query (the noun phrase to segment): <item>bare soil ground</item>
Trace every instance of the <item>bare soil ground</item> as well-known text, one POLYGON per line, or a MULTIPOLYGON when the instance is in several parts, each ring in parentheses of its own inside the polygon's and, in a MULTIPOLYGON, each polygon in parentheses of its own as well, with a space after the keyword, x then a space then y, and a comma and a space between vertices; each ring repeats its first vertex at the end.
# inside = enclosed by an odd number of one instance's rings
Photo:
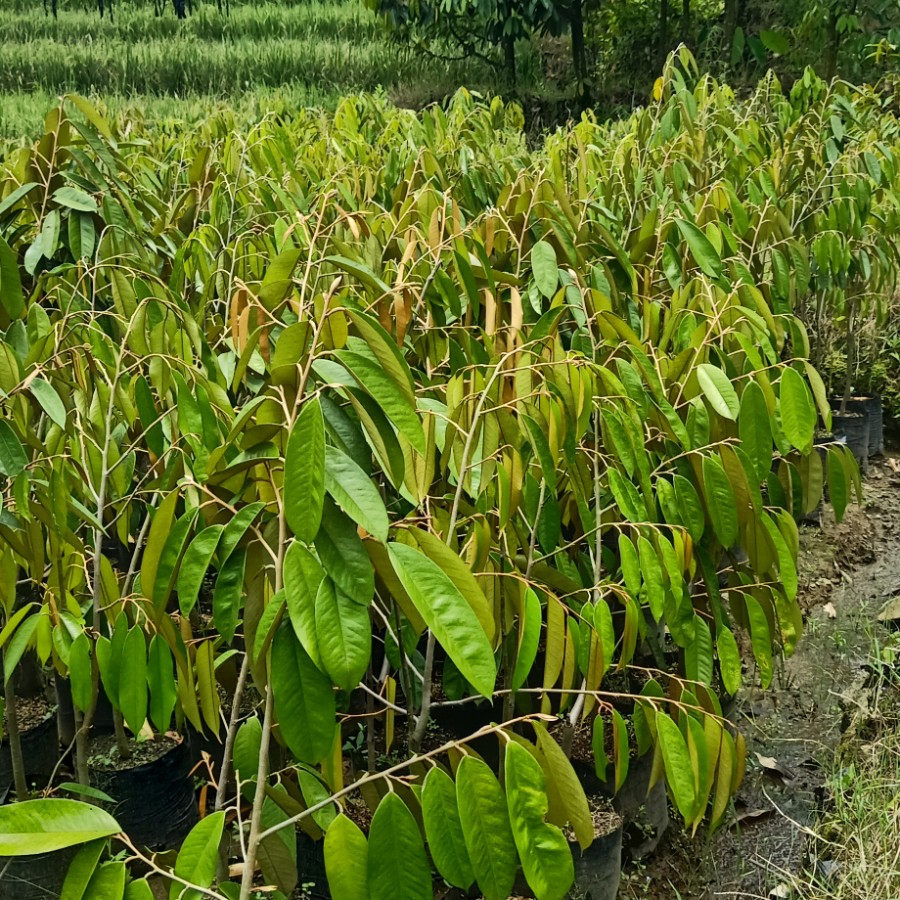
POLYGON ((892 455, 871 464, 862 507, 850 507, 840 525, 827 510, 822 527, 801 529, 800 580, 806 628, 794 655, 783 664, 768 692, 751 686, 740 693, 734 715, 748 742, 747 775, 737 797, 733 822, 710 839, 686 837, 677 825, 670 828, 653 859, 626 871, 620 896, 632 900, 732 898, 747 899, 791 896, 786 886, 809 866, 809 828, 826 798, 825 782, 845 730, 866 713, 870 696, 866 687, 874 640, 885 627, 876 617, 888 599, 900 593, 900 456, 892 455))

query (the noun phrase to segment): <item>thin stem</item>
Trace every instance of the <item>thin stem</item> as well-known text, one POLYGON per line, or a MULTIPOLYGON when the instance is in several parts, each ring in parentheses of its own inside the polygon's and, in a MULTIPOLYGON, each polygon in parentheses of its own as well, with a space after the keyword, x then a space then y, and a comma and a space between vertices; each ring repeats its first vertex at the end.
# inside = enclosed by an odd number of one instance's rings
MULTIPOLYGON (((240 900, 249 900, 253 885, 258 849, 262 839, 260 834, 262 808, 265 800, 269 769, 269 752, 273 724, 274 704, 270 667, 271 649, 266 654, 265 666, 266 670, 265 706, 259 754, 258 770, 251 816, 249 833, 240 893, 240 900)), ((275 594, 283 588, 284 559, 288 540, 288 532, 285 509, 282 501, 279 510, 279 527, 278 554, 275 569, 275 594)))
POLYGON ((113 721, 114 725, 117 749, 120 759, 126 760, 131 759, 133 755, 131 745, 125 732, 123 716, 119 711, 114 709, 113 712, 113 721))
POLYGON ((232 704, 220 771, 214 809, 218 811, 224 808, 227 795, 227 786, 230 779, 233 761, 233 752, 240 716, 242 700, 249 669, 249 653, 245 653, 239 673, 232 704))
POLYGON ((414 753, 420 752, 427 727, 431 704, 431 694, 435 646, 435 639, 433 631, 429 630, 427 639, 420 710, 410 742, 410 750, 414 753))
MULTIPOLYGON (((6 725, 16 798, 20 801, 27 799, 28 793, 28 786, 21 743, 16 704, 16 697, 12 672, 6 678, 5 665, 2 675, 5 679, 4 693, 6 725)), ((6 656, 4 652, 4 663, 6 656)))

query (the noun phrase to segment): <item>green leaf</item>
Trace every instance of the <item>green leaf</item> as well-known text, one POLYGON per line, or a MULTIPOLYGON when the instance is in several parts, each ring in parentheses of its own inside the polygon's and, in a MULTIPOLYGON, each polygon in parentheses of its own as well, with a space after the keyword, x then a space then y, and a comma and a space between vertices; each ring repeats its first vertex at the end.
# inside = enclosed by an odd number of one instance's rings
POLYGON ((767 617, 760 602, 753 596, 746 594, 745 599, 747 610, 747 616, 750 628, 752 649, 759 668, 761 685, 765 690, 770 684, 773 676, 772 653, 772 644, 767 617))
POLYGON ((627 776, 630 764, 628 731, 624 718, 618 710, 613 708, 611 714, 613 729, 613 737, 615 772, 615 792, 621 790, 627 776))
POLYGON ((317 645, 322 664, 334 683, 343 690, 349 692, 357 687, 367 668, 371 654, 371 624, 367 608, 356 603, 335 587, 331 578, 324 578, 320 583, 315 601, 315 622, 317 645))
POLYGON ((646 510, 635 485, 614 468, 608 469, 609 485, 617 505, 626 520, 636 524, 647 520, 646 510))
MULTIPOLYGON (((188 542, 190 533, 198 513, 198 509, 191 509, 175 521, 165 539, 158 561, 152 588, 151 598, 158 609, 164 607, 175 584, 181 559, 188 542)), ((142 584, 146 590, 151 586, 143 581, 142 575, 142 584)))
POLYGON ((63 186, 54 191, 52 198, 58 205, 74 210, 91 213, 97 212, 98 208, 96 201, 87 193, 79 189, 72 186, 63 186))
POLYGON ((195 536, 185 553, 179 568, 176 584, 179 608, 183 615, 189 615, 197 601, 200 589, 210 566, 224 529, 224 525, 216 524, 204 529, 195 536))
POLYGON ((510 681, 510 687, 514 691, 522 687, 534 664, 537 654, 541 635, 542 621, 542 610, 539 598, 532 589, 528 588, 524 593, 523 608, 519 621, 519 633, 514 668, 510 681))
POLYGON ((446 651, 466 680, 483 696, 489 697, 494 689, 496 670, 494 655, 487 637, 474 612, 451 580, 434 562, 414 548, 404 544, 392 543, 388 547, 391 563, 401 583, 440 644, 446 651))
POLYGON ((692 822, 696 813, 696 801, 695 784, 692 765, 685 740, 677 724, 664 712, 658 711, 655 717, 658 739, 665 767, 666 777, 678 810, 687 822, 692 822))
POLYGON ((60 900, 82 900, 106 845, 106 839, 99 839, 89 842, 82 846, 69 866, 59 899, 60 900))
MULTIPOLYGON (((210 887, 215 879, 219 855, 219 846, 222 836, 225 819, 225 811, 218 811, 200 820, 192 829, 184 841, 178 854, 173 873, 185 881, 203 888, 210 887)), ((200 900, 203 896, 199 891, 186 889, 183 884, 173 881, 170 886, 169 896, 170 900, 200 900)))
POLYGON ((324 481, 326 490, 344 512, 355 522, 383 543, 388 540, 389 523, 383 500, 373 482, 348 456, 333 446, 328 446, 326 451, 324 481))
POLYGON ((574 864, 568 842, 559 828, 545 821, 549 806, 543 770, 532 754, 517 742, 512 741, 507 744, 505 756, 505 782, 510 824, 526 880, 538 900, 563 900, 574 881, 574 864))
POLYGON ((779 401, 782 428, 785 436, 792 446, 802 451, 807 450, 812 443, 816 420, 816 410, 812 395, 804 379, 795 369, 788 367, 782 371, 779 401))
POLYGON ((693 618, 693 634, 685 649, 685 674, 688 679, 708 686, 712 683, 713 671, 713 647, 711 634, 708 626, 702 618, 695 614, 693 618))
POLYGON ((220 568, 216 581, 213 594, 213 614, 216 627, 223 638, 229 642, 233 639, 237 627, 243 590, 246 564, 246 550, 241 550, 230 555, 220 568))
MULTIPOLYGON (((88 710, 92 702, 93 691, 91 653, 90 648, 91 642, 86 633, 82 630, 72 642, 69 649, 68 671, 73 702, 76 708, 83 712, 88 710)), ((11 672, 13 668, 8 654, 4 661, 7 672, 11 672)))
POLYGON ((150 693, 149 711, 151 720, 158 731, 164 733, 171 728, 171 722, 177 699, 177 688, 174 674, 172 653, 162 637, 157 634, 151 639, 148 657, 147 679, 150 693))
MULTIPOLYGON (((304 767, 298 769, 297 776, 304 802, 310 808, 330 799, 332 792, 329 786, 316 774, 304 767)), ((331 802, 311 814, 312 819, 321 829, 326 830, 337 815, 335 802, 331 802)))
POLYGON ((738 424, 742 446, 752 463, 758 482, 765 481, 770 470, 772 457, 772 435, 769 409, 762 389, 756 381, 750 381, 742 393, 741 408, 738 424))
POLYGON ((646 589, 647 599, 652 615, 657 622, 661 620, 664 610, 666 589, 662 566, 656 549, 650 541, 641 535, 638 539, 640 565, 646 589))
POLYGON ((290 628, 283 626, 275 633, 271 655, 271 681, 277 716, 283 738, 291 751, 300 761, 312 764, 318 764, 330 753, 334 739, 335 715, 335 702, 330 680, 316 667, 290 628))
POLYGON ((370 558, 353 522, 330 499, 326 497, 322 526, 315 540, 315 548, 326 572, 349 597, 362 605, 368 605, 372 600, 375 588, 374 574, 370 558))
POLYGON ((55 786, 57 790, 80 796, 85 796, 106 803, 116 803, 115 799, 99 789, 93 787, 72 782, 63 782, 55 786))
POLYGON ((443 769, 434 766, 425 778, 422 794, 422 809, 426 835, 434 864, 441 876, 452 886, 467 890, 476 879, 470 862, 460 819, 454 782, 443 769))
POLYGON ((126 884, 123 900, 154 900, 154 896, 153 891, 149 883, 146 879, 132 880, 126 884))
POLYGON ((241 509, 225 527, 218 545, 218 558, 220 563, 224 563, 234 551, 260 511, 264 508, 265 504, 261 502, 255 502, 241 509))
POLYGON ((372 819, 369 836, 368 873, 369 893, 371 900, 433 900, 431 872, 418 824, 407 806, 395 792, 389 792, 380 802, 372 819))
POLYGON ((40 378, 34 378, 29 384, 29 389, 51 421, 61 428, 65 428, 66 422, 66 409, 57 392, 50 383, 40 378))
POLYGON ((180 496, 180 491, 174 489, 162 500, 153 517, 142 557, 141 572, 141 583, 145 596, 152 597, 152 592, 164 547, 172 527, 176 506, 180 496))
POLYGON ((236 776, 240 778, 242 791, 252 801, 255 783, 257 778, 261 749, 262 725, 258 717, 252 716, 244 721, 240 726, 235 737, 233 756, 236 776))
POLYGON ((9 318, 15 320, 21 317, 25 309, 25 299, 22 287, 18 260, 16 254, 2 236, 0 236, 0 303, 9 318))
POLYGON ((712 811, 710 815, 710 833, 714 832, 722 822, 733 792, 732 788, 733 780, 735 756, 734 742, 728 731, 723 729, 717 771, 716 786, 712 811))
POLYGON ((704 457, 702 466, 703 482, 707 508, 716 536, 723 547, 729 548, 736 542, 738 535, 738 523, 736 501, 730 482, 723 466, 718 457, 704 457))
POLYGON ((87 213, 76 213, 69 215, 67 229, 68 233, 69 247, 72 257, 76 260, 88 259, 93 255, 96 237, 96 232, 92 215, 87 213))
POLYGON ((423 553, 431 559, 453 582, 469 603, 490 640, 494 638, 495 628, 493 604, 488 601, 471 569, 451 548, 433 533, 415 527, 406 529, 406 534, 412 537, 423 553))
POLYGON ((258 291, 258 296, 265 309, 271 313, 284 299, 291 289, 293 272, 300 257, 302 251, 298 248, 290 246, 283 250, 270 264, 267 269, 261 285, 258 291))
POLYGON ((555 250, 551 244, 546 241, 542 240, 534 244, 531 251, 531 263, 536 285, 543 296, 548 299, 553 297, 558 287, 559 279, 558 264, 555 250))
POLYGON ((27 467, 28 460, 21 443, 15 433, 7 422, 0 420, 0 474, 13 479, 27 467))
POLYGON ((676 225, 687 244, 698 266, 710 278, 717 279, 723 275, 723 264, 717 252, 704 233, 695 224, 682 220, 676 220, 676 225))
POLYGON ((701 539, 705 530, 706 520, 701 501, 694 484, 683 476, 676 474, 673 479, 673 483, 680 514, 692 538, 695 542, 701 539))
POLYGON ((630 595, 636 599, 639 598, 642 585, 641 563, 638 552, 630 537, 621 531, 618 538, 618 543, 620 562, 624 583, 630 595))
POLYGON ((87 887, 85 894, 86 900, 99 900, 99 898, 121 898, 124 894, 127 873, 125 863, 117 860, 112 860, 104 863, 95 871, 87 887))
POLYGON ((133 381, 134 387, 135 401, 140 417, 141 426, 144 431, 144 438, 149 449, 155 456, 161 457, 164 451, 164 436, 161 422, 155 405, 151 389, 144 376, 139 376, 133 381))
POLYGON ((0 215, 2 215, 12 208, 17 203, 33 190, 39 186, 37 182, 28 182, 17 188, 0 201, 0 215))
POLYGON ((285 555, 284 564, 284 580, 286 603, 291 624, 298 639, 316 665, 322 668, 316 631, 315 602, 320 585, 325 577, 325 573, 318 560, 301 543, 293 542, 285 555))
MULTIPOLYGON (((297 851, 297 841, 294 829, 286 826, 261 841, 258 853, 259 863, 264 881, 268 884, 273 884, 286 894, 292 892, 298 880, 297 851)), ((271 793, 264 799, 260 820, 261 829, 267 830, 283 823, 288 819, 288 814, 274 798, 290 800, 284 785, 276 785, 270 788, 271 793)))
POLYGON ((580 781, 569 759, 556 741, 550 735, 543 723, 533 722, 544 763, 545 775, 552 785, 563 806, 567 820, 571 827, 582 850, 586 850, 593 842, 595 835, 595 829, 588 801, 580 781))
POLYGON ((365 835, 354 822, 344 815, 339 815, 332 821, 326 833, 324 843, 324 859, 328 884, 331 896, 345 900, 369 900, 368 875, 368 845, 365 835))
POLYGON ((796 598, 799 586, 795 555, 787 544, 778 527, 765 511, 762 516, 762 522, 775 549, 778 562, 778 571, 787 601, 792 601, 796 598))
POLYGON ((456 775, 456 790, 459 815, 468 854, 479 889, 486 900, 508 900, 514 884, 518 862, 504 792, 490 768, 482 761, 467 755, 460 761, 456 775))
POLYGON ((759 38, 763 45, 771 52, 780 56, 784 56, 789 53, 790 47, 787 36, 783 33, 770 30, 761 30, 759 34, 759 38))
POLYGON ((386 416, 420 453, 425 453, 425 438, 421 423, 414 402, 400 384, 396 382, 389 372, 385 371, 377 360, 364 354, 344 349, 336 354, 342 363, 356 380, 375 401, 386 416))
POLYGON ((144 632, 138 625, 129 630, 125 639, 121 665, 118 696, 120 709, 127 725, 136 736, 141 730, 147 717, 148 686, 147 681, 147 648, 144 632))
POLYGON ((827 453, 827 477, 830 499, 834 512, 836 521, 841 522, 849 500, 849 490, 844 466, 840 456, 841 451, 835 447, 829 447, 827 453))
POLYGON ((817 370, 808 361, 804 361, 804 367, 808 382, 813 393, 818 410, 826 429, 830 431, 832 426, 832 412, 827 397, 827 392, 823 381, 817 370))
POLYGON ((324 261, 335 265, 356 277, 373 292, 377 298, 391 293, 390 287, 382 280, 365 264, 342 256, 329 256, 324 261))
POLYGON ((600 781, 606 782, 607 776, 607 769, 609 762, 605 747, 605 732, 603 716, 599 714, 595 716, 592 728, 592 749, 595 760, 595 773, 600 781))
POLYGON ((697 367, 697 377, 701 390, 715 412, 724 418, 732 421, 737 420, 740 410, 740 402, 733 386, 724 371, 717 367, 704 362, 697 367))
POLYGON ((740 687, 742 678, 741 655, 734 635, 728 627, 723 626, 717 636, 717 651, 722 681, 726 691, 731 695, 735 695, 740 687))
POLYGON ((285 453, 284 472, 284 495, 285 513, 288 524, 297 538, 307 543, 313 541, 321 524, 325 485, 325 436, 324 421, 320 401, 315 397, 305 403, 290 432, 285 453))
POLYGON ((98 807, 71 799, 38 799, 0 806, 0 856, 25 856, 47 853, 111 836, 120 832, 121 828, 112 816, 98 807))

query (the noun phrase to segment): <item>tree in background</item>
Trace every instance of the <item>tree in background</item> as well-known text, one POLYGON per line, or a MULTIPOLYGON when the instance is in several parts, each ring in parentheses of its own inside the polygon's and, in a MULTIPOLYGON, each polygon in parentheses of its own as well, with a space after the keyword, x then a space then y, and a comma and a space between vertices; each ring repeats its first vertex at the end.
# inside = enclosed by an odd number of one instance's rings
POLYGON ((588 97, 589 68, 585 36, 585 0, 473 0, 448 0, 442 3, 431 0, 365 0, 367 7, 383 18, 399 38, 406 38, 428 52, 447 57, 447 51, 480 58, 487 61, 503 72, 508 87, 514 88, 517 82, 516 44, 535 35, 571 35, 572 69, 579 97, 588 97))

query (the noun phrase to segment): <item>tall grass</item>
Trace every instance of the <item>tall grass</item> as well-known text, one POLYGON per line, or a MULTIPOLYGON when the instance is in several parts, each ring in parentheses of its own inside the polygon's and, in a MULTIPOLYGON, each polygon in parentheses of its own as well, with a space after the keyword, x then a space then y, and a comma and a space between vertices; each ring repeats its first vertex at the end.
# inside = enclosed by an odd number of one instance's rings
MULTIPOLYGON (((385 89, 398 105, 418 107, 451 95, 460 85, 489 94, 504 88, 494 69, 483 61, 444 59, 396 42, 361 0, 236 0, 226 16, 213 0, 194 0, 194 13, 179 21, 167 0, 161 15, 155 14, 152 0, 115 0, 113 17, 101 17, 93 0, 60 0, 57 19, 34 0, 0 0, 0 129, 0 157, 10 147, 39 135, 46 111, 62 93, 79 93, 103 104, 116 116, 181 121, 187 126, 202 119, 214 105, 226 100, 240 121, 252 122, 266 112, 286 113, 305 105, 333 107, 342 95, 385 89)), ((522 46, 520 89, 530 94, 543 81, 536 49, 522 46)), ((458 50, 448 50, 447 57, 458 55, 458 50)))

